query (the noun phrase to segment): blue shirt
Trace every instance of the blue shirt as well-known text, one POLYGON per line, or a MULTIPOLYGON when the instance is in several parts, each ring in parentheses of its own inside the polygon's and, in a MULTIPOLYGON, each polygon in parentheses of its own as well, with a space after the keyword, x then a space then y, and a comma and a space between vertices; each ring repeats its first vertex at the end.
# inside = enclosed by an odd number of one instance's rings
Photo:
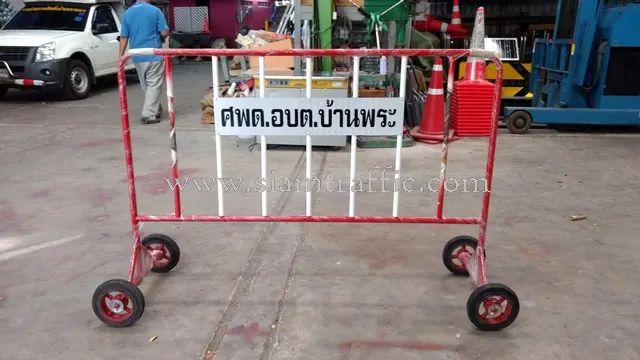
MULTIPOLYGON (((122 20, 121 36, 129 38, 129 49, 150 48, 162 48, 162 41, 160 36, 160 32, 169 30, 165 17, 161 10, 155 6, 144 2, 138 1, 131 7, 125 11, 122 20)), ((135 63, 160 61, 164 59, 159 56, 134 56, 131 60, 135 63)))

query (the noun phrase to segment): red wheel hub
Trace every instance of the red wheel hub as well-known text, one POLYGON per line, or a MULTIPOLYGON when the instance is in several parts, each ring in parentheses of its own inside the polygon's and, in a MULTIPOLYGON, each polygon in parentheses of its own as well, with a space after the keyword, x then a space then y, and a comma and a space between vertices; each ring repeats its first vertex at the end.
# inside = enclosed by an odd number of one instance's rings
POLYGON ((474 249, 470 247, 467 246, 469 245, 461 245, 461 246, 454 250, 451 257, 452 261, 452 263, 455 267, 466 271, 465 267, 460 259, 460 255, 464 253, 469 254, 470 256, 474 253, 474 249))
POLYGON ((504 297, 500 296, 488 296, 483 300, 480 310, 480 317, 482 321, 488 324, 499 324, 503 322, 510 316, 512 308, 510 303, 508 299, 504 297))
POLYGON ((167 248, 161 244, 153 244, 147 246, 147 250, 150 252, 152 257, 153 257, 154 267, 159 268, 166 266, 169 262, 171 258, 171 254, 167 248))
POLYGON ((130 317, 133 313, 133 309, 129 306, 130 302, 128 298, 125 294, 121 293, 106 293, 100 301, 100 308, 105 317, 113 321, 123 321, 130 317))

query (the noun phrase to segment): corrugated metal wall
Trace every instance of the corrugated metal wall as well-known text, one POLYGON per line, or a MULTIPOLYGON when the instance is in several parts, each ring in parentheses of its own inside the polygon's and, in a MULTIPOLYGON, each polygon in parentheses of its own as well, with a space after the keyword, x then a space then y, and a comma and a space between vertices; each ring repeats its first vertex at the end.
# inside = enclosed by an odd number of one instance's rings
MULTIPOLYGON (((476 9, 483 5, 485 9, 485 33, 487 37, 514 37, 521 36, 531 24, 552 23, 555 16, 557 4, 557 0, 543 0, 498 1, 484 2, 474 0, 470 1, 460 0, 460 10, 463 23, 466 27, 471 28, 474 20, 476 9)), ((431 2, 431 13, 435 18, 450 23, 452 6, 452 1, 435 1, 431 2)))
MULTIPOLYGON (((534 16, 555 16, 557 1, 553 0, 532 0, 498 1, 470 1, 460 0, 461 16, 464 18, 474 19, 476 9, 483 5, 485 9, 485 16, 488 18, 496 18, 500 17, 504 18, 534 16)), ((432 15, 438 18, 450 19, 452 6, 452 1, 431 1, 431 9, 432 15)))

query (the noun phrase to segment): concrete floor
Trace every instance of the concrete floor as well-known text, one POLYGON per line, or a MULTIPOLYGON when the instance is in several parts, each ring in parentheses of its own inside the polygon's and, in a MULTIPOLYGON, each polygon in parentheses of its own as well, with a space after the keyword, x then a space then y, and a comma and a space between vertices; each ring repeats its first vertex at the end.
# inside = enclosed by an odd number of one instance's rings
MULTIPOLYGON (((152 274, 140 285, 148 302, 143 318, 132 328, 114 329, 104 326, 91 311, 91 296, 101 281, 126 277, 131 248, 128 201, 116 87, 108 83, 87 100, 75 102, 48 102, 42 96, 14 93, 0 103, 0 157, 2 186, 0 206, 0 359, 214 359, 207 349, 216 351, 215 359, 361 359, 374 360, 391 359, 536 359, 639 359, 638 275, 640 246, 637 237, 640 227, 633 214, 640 199, 635 186, 640 180, 638 135, 572 134, 542 131, 523 136, 500 134, 487 244, 489 280, 509 284, 519 295, 522 308, 518 319, 509 329, 495 334, 476 331, 466 317, 465 304, 472 289, 469 279, 450 277, 439 256, 446 240, 458 234, 478 234, 474 226, 298 224, 146 224, 142 232, 163 232, 177 239, 183 254, 177 269, 166 275, 152 274), (395 341, 420 341, 421 350, 403 349, 395 341), (372 347, 351 344, 366 340, 388 346, 372 347), (568 217, 583 212, 588 219, 572 222, 568 217)), ((200 124, 198 103, 208 85, 209 69, 206 64, 178 65, 175 80, 180 168, 184 177, 215 177, 215 159, 212 127, 200 124)), ((170 163, 166 123, 141 127, 132 116, 134 149, 141 213, 170 214, 172 198, 165 182, 170 163)), ((483 176, 486 141, 466 140, 451 144, 449 176, 459 179, 483 176)), ((226 175, 251 180, 259 176, 259 147, 250 153, 246 143, 230 138, 222 145, 226 175)), ((404 150, 404 176, 427 180, 438 175, 440 147, 420 145, 404 150)), ((278 178, 304 176, 304 151, 297 149, 269 151, 269 165, 278 178)), ((313 153, 316 176, 348 177, 349 151, 313 153)), ((458 191, 446 194, 446 216, 477 216, 481 194, 458 191)), ((357 193, 356 214, 391 215, 391 192, 357 193)), ((270 214, 304 214, 304 193, 274 192, 269 194, 270 214)), ((217 213, 216 192, 199 192, 192 186, 183 192, 185 213, 217 213)), ((401 215, 432 215, 435 210, 435 193, 401 194, 401 215)), ((260 194, 238 191, 226 194, 227 214, 260 214, 260 194)), ((323 192, 315 197, 314 214, 348 214, 348 194, 323 192)), ((393 166, 393 149, 358 150, 358 175, 364 177, 372 166, 393 166)), ((136 84, 130 85, 131 114, 140 111, 141 93, 136 84)))

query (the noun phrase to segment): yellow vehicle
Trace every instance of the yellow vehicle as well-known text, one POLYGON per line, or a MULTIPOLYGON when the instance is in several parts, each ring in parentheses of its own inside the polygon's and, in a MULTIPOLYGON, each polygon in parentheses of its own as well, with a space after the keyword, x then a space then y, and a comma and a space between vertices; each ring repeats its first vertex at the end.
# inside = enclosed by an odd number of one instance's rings
MULTIPOLYGON (((494 51, 499 56, 503 63, 503 82, 502 95, 503 99, 508 98, 520 98, 524 99, 531 98, 532 94, 529 90, 529 79, 531 71, 531 56, 527 52, 526 38, 485 38, 485 49, 494 51)), ((487 80, 494 81, 496 77, 496 69, 494 63, 488 63, 485 74, 487 80)), ((458 79, 464 79, 466 62, 460 62, 458 70, 458 79)))
MULTIPOLYGON (((485 38, 485 49, 493 51, 498 54, 503 64, 502 107, 507 106, 526 106, 530 102, 533 95, 529 85, 529 80, 532 66, 531 62, 532 58, 532 41, 535 31, 532 32, 519 38, 485 38)), ((494 63, 488 63, 485 74, 486 79, 493 82, 496 77, 496 69, 494 63)), ((462 61, 458 65, 457 79, 464 79, 466 63, 462 61)))
MULTIPOLYGON (((524 63, 516 61, 503 61, 503 80, 502 97, 505 98, 519 97, 524 98, 531 98, 533 94, 529 90, 529 80, 531 69, 531 63, 524 63)), ((496 71, 494 63, 489 63, 486 68, 486 80, 493 81, 496 77, 496 71)), ((458 72, 458 79, 464 78, 466 62, 460 62, 458 72)))

